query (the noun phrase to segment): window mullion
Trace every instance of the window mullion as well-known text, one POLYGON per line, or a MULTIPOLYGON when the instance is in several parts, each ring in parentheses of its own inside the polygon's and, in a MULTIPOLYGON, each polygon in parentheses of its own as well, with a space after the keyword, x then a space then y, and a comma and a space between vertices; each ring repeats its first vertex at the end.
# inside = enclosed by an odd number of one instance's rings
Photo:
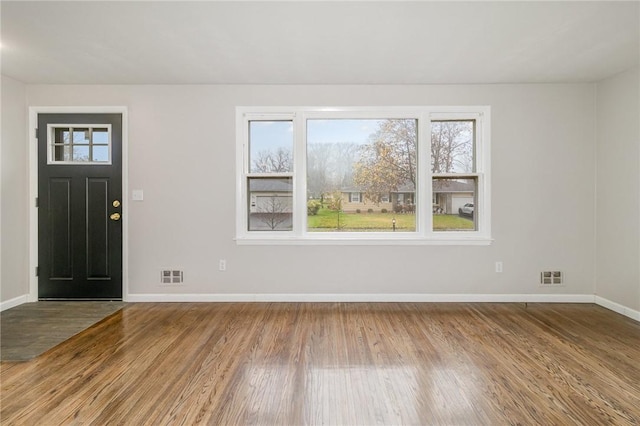
POLYGON ((93 128, 89 128, 89 161, 92 161, 93 157, 93 128))
POLYGON ((417 212, 417 227, 419 235, 426 236, 432 234, 432 192, 430 159, 431 161, 431 142, 430 138, 431 130, 430 121, 427 113, 420 114, 419 122, 418 143, 418 187, 415 193, 420 196, 417 212))
POLYGON ((293 231, 296 236, 303 236, 306 232, 307 205, 306 184, 306 125, 304 115, 300 114, 296 114, 294 118, 294 198, 294 213, 293 218, 294 222, 293 231))

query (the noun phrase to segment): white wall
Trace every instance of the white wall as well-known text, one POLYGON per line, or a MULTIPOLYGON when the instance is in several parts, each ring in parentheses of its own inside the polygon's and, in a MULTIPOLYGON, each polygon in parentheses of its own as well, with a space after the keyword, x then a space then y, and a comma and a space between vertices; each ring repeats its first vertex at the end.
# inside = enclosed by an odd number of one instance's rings
POLYGON ((129 189, 144 189, 144 202, 129 201, 129 294, 150 294, 361 293, 594 294, 595 231, 594 227, 595 101, 593 84, 575 85, 398 86, 27 86, 28 106, 123 105, 129 107, 129 189), (239 246, 234 242, 235 150, 235 107, 257 105, 363 106, 380 105, 491 105, 492 109, 493 221, 494 244, 488 247, 432 246, 239 246), (161 267, 177 267, 185 269, 185 284, 180 287, 160 287, 158 274, 161 267), (540 270, 564 270, 567 286, 552 289, 538 287, 540 270), (217 260, 227 259, 227 272, 217 271, 217 260), (504 273, 494 273, 494 261, 504 261, 504 273))
POLYGON ((612 302, 640 311, 640 70, 636 68, 597 83, 597 213, 596 294, 612 302))
POLYGON ((27 294, 29 289, 27 273, 28 265, 28 187, 26 129, 26 87, 22 83, 2 75, 1 80, 1 122, 2 126, 1 132, 0 239, 0 302, 5 302, 13 300, 27 294))

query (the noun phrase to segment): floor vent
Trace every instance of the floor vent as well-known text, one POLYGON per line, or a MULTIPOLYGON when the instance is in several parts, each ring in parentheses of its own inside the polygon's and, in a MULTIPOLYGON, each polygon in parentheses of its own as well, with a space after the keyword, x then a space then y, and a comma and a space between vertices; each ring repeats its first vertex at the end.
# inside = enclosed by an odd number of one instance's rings
POLYGON ((184 279, 184 275, 182 270, 170 269, 162 269, 161 272, 161 284, 178 284, 182 283, 184 279))
POLYGON ((540 278, 540 285, 563 285, 563 275, 561 271, 542 271, 540 278))

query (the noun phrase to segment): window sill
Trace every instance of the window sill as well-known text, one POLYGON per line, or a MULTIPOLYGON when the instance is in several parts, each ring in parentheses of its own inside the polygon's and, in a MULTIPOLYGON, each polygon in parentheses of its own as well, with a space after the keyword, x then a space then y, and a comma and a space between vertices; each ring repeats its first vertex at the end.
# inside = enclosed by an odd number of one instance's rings
POLYGON ((370 237, 341 235, 321 236, 314 235, 305 237, 293 236, 287 236, 235 237, 236 245, 317 245, 374 246, 392 245, 395 246, 425 246, 429 245, 440 246, 448 245, 465 246, 490 246, 494 240, 490 237, 476 236, 450 235, 446 238, 436 237, 413 237, 386 238, 375 236, 370 237))

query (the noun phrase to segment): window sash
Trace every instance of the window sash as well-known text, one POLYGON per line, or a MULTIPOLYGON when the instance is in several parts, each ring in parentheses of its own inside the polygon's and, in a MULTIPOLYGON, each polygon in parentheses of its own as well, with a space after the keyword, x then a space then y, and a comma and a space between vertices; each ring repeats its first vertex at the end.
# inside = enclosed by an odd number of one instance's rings
POLYGON ((281 175, 279 174, 293 173, 293 164, 288 164, 293 162, 294 138, 293 133, 290 138, 286 135, 278 135, 283 138, 275 139, 273 134, 269 135, 262 135, 260 132, 261 125, 266 125, 266 128, 280 127, 283 123, 293 125, 293 120, 289 118, 285 119, 271 119, 248 120, 247 125, 248 125, 247 152, 247 161, 246 168, 249 174, 281 175), (263 144, 268 141, 276 145, 267 150, 263 144), (256 163, 256 167, 263 170, 254 170, 254 162, 262 157, 260 155, 267 156, 262 158, 263 161, 256 163), (254 152, 257 158, 253 158, 252 152, 254 152), (278 165, 274 171, 270 168, 278 165), (254 131, 256 141, 254 143, 254 131), (261 140, 259 136, 266 138, 261 140), (253 144, 257 145, 254 150, 253 144), (257 166, 261 163, 261 168, 257 166), (284 153, 284 161, 276 161, 283 160, 284 153))
POLYGON ((242 172, 237 173, 236 204, 237 217, 236 238, 238 242, 247 241, 259 244, 281 243, 290 244, 373 243, 392 244, 396 243, 417 244, 486 244, 490 243, 490 183, 489 144, 490 108, 485 106, 475 107, 418 107, 376 108, 315 108, 299 107, 285 108, 263 107, 238 107, 236 116, 238 169, 242 172), (307 229, 307 172, 306 168, 307 134, 306 124, 308 119, 416 119, 418 123, 417 162, 417 179, 414 200, 416 208, 416 231, 399 233, 381 232, 312 232, 307 229), (247 178, 262 177, 293 177, 293 198, 292 202, 293 222, 291 231, 247 231, 247 178), (253 120, 291 120, 293 124, 293 171, 289 173, 249 173, 248 154, 248 123, 253 120), (431 172, 431 120, 436 121, 475 120, 475 133, 473 173, 441 173, 435 174, 431 172), (475 231, 433 231, 432 182, 435 178, 448 178, 457 179, 470 178, 476 181, 475 201, 477 214, 475 219, 476 227, 475 231))

